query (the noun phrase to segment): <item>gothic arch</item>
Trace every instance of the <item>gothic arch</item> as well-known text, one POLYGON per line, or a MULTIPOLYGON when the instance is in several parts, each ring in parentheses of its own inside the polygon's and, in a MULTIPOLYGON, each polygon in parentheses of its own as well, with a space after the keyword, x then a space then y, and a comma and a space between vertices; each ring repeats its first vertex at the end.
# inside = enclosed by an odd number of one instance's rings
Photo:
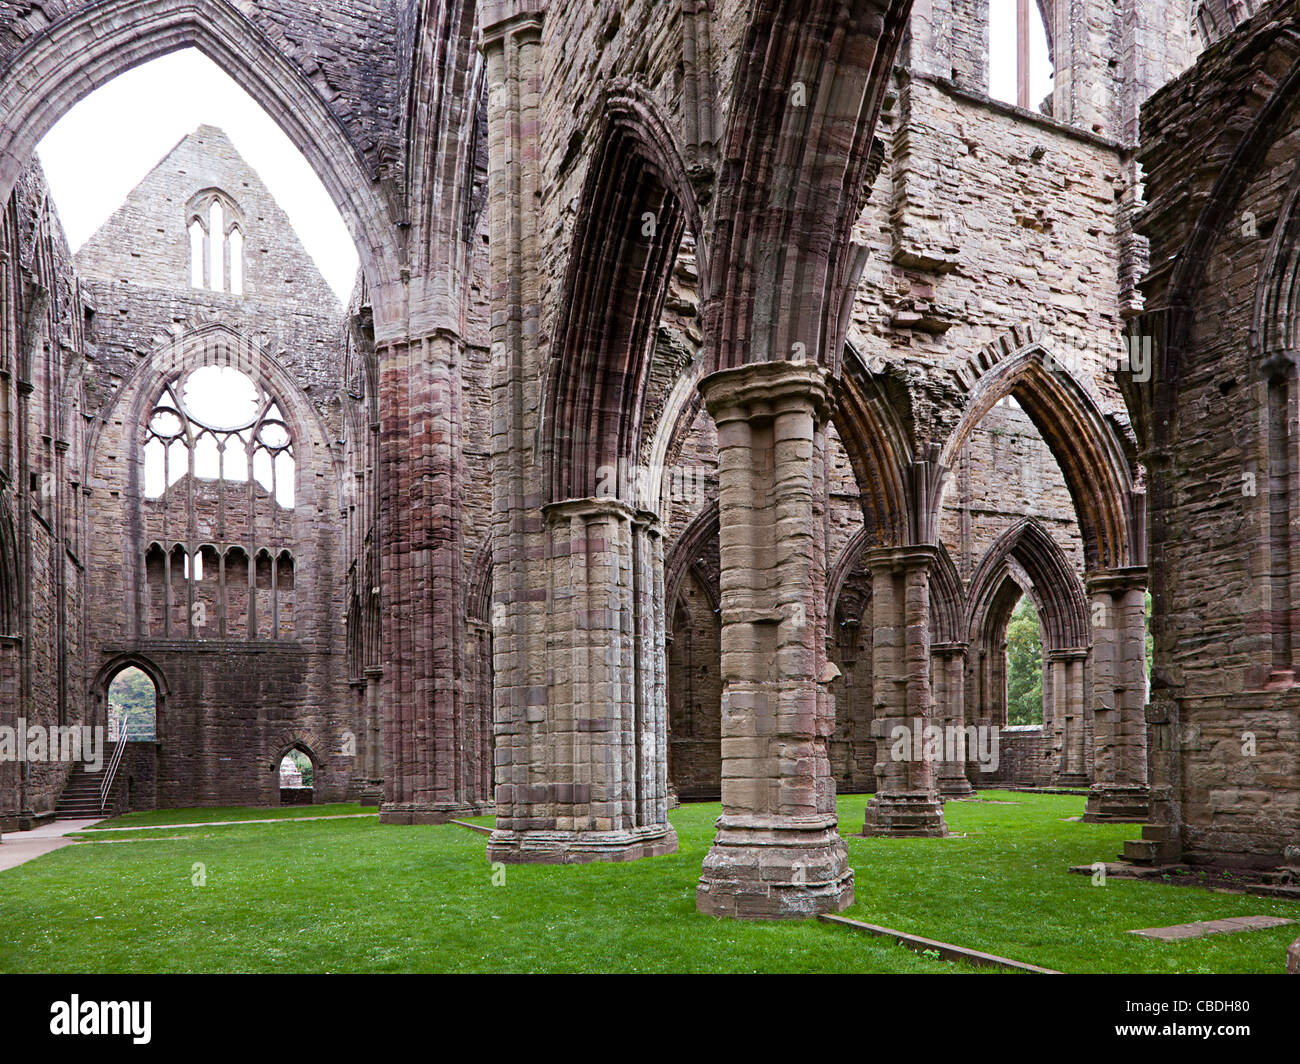
MULTIPOLYGON (((1131 449, 1107 419, 1088 389, 1035 338, 986 370, 971 384, 962 418, 940 451, 940 468, 951 469, 974 429, 999 400, 1012 395, 1040 432, 1061 470, 1073 500, 1083 540, 1086 566, 1091 571, 1145 565, 1144 497, 1136 488, 1131 449)), ((948 477, 941 477, 931 487, 930 513, 940 513, 948 477)))
POLYGON ((468 574, 466 596, 466 610, 468 618, 491 624, 492 617, 493 553, 490 535, 476 552, 468 574))
MULTIPOLYGON (((714 499, 684 528, 666 555, 665 566, 665 602, 670 610, 675 608, 686 572, 692 569, 703 552, 717 542, 720 531, 720 524, 718 502, 714 499)), ((701 579, 702 585, 711 598, 714 609, 720 609, 720 602, 715 600, 716 589, 710 580, 701 579)))
MULTIPOLYGON (((464 277, 470 247, 487 191, 474 186, 474 169, 486 135, 485 117, 479 114, 485 100, 485 68, 477 53, 477 3, 473 0, 457 0, 442 4, 414 3, 414 58, 406 100, 406 186, 415 236, 410 242, 412 275, 436 286, 445 285, 448 277, 464 277)), ((448 288, 452 306, 458 301, 448 288)))
POLYGON ((964 626, 965 604, 961 580, 955 565, 946 547, 940 544, 935 563, 930 572, 930 600, 931 644, 946 644, 964 641, 964 626))
POLYGON ((1075 570, 1060 547, 1037 520, 1027 517, 1002 534, 981 560, 973 575, 964 626, 973 644, 985 633, 990 615, 996 612, 1006 580, 1013 577, 1013 565, 1023 573, 1017 584, 1027 577, 1031 586, 1022 589, 1031 592, 1043 625, 1045 650, 1083 649, 1091 643, 1086 596, 1075 570))
POLYGON ((327 762, 320 757, 309 743, 300 738, 294 738, 283 744, 271 763, 271 770, 277 773, 282 760, 292 751, 297 751, 305 755, 311 762, 315 773, 323 774, 327 769, 327 762))
MULTIPOLYGON (((323 419, 314 406, 306 400, 295 377, 273 354, 224 322, 211 322, 190 328, 162 341, 136 368, 116 392, 103 413, 92 425, 87 446, 87 468, 94 470, 98 449, 105 430, 117 418, 130 425, 140 425, 161 394, 166 376, 202 365, 230 366, 257 379, 263 379, 280 400, 283 415, 293 437, 307 445, 327 446, 330 437, 323 419), (118 410, 128 399, 129 407, 118 410)), ((342 456, 329 447, 336 476, 337 505, 341 506, 342 456)))
POLYGON ((159 665, 146 655, 135 651, 115 653, 108 658, 96 673, 89 686, 90 724, 107 726, 108 691, 117 675, 126 669, 134 667, 148 676, 155 689, 155 734, 160 741, 165 734, 166 722, 164 712, 166 700, 170 693, 165 674, 159 665))
POLYGON ((835 0, 760 0, 753 4, 736 67, 736 77, 722 145, 719 186, 711 258, 711 297, 706 300, 707 361, 717 370, 755 362, 791 359, 801 344, 804 356, 838 370, 855 288, 865 261, 865 249, 852 243, 852 229, 867 193, 873 131, 911 6, 910 0, 865 0, 848 6, 835 0))
POLYGON ((1300 32, 1289 26, 1279 26, 1271 40, 1253 49, 1252 56, 1262 56, 1271 46, 1288 65, 1284 74, 1270 79, 1271 94, 1260 107, 1254 94, 1243 94, 1236 114, 1219 123, 1219 134, 1234 138, 1239 129, 1246 128, 1228 154, 1223 144, 1206 145, 1205 158, 1218 159, 1227 156, 1207 194, 1197 196, 1195 201, 1204 203, 1172 263, 1168 288, 1149 310, 1164 320, 1153 322, 1160 334, 1155 337, 1157 358, 1149 381, 1139 385, 1120 373, 1120 382, 1136 422, 1142 425, 1144 446, 1159 446, 1159 436, 1172 431, 1177 408, 1176 388, 1183 352, 1191 337, 1197 297, 1215 246, 1225 229, 1237 223, 1236 206, 1251 183, 1259 177, 1264 160, 1300 97, 1300 32))
POLYGON ((870 546, 895 546, 919 541, 912 517, 915 512, 909 476, 912 448, 898 408, 905 395, 886 394, 886 382, 870 372, 862 355, 850 342, 846 347, 841 374, 837 382, 838 403, 833 419, 851 463, 859 491, 864 521, 864 533, 870 546))
MULTIPOLYGON (((555 355, 548 370, 541 429, 548 502, 597 496, 610 471, 634 465, 639 454, 646 387, 654 339, 673 262, 687 225, 699 226, 698 210, 675 142, 649 100, 626 84, 618 83, 604 96, 596 146, 587 171, 562 294, 555 355)), ((622 499, 637 507, 647 507, 651 499, 622 499)), ((609 494, 622 498, 621 475, 618 489, 609 494)))
POLYGON ((231 76, 273 118, 317 173, 351 232, 365 271, 378 290, 398 280, 389 216, 379 185, 350 134, 301 71, 228 0, 102 0, 50 24, 12 56, 0 80, 0 110, 7 118, 0 135, 0 194, 7 200, 40 139, 77 101, 131 68, 187 47, 197 48, 231 76))

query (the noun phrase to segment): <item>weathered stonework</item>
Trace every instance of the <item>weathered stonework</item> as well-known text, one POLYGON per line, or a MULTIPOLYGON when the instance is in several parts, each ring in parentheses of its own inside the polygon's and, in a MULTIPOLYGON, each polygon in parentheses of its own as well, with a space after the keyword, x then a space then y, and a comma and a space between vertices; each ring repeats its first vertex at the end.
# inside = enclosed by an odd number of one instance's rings
MULTIPOLYGON (((292 745, 312 752, 322 797, 358 796, 398 825, 495 810, 489 857, 506 861, 624 860, 672 851, 671 796, 723 800, 697 900, 704 912, 743 917, 807 916, 849 904, 853 879, 834 816, 836 790, 874 791, 867 832, 943 835, 942 801, 990 784, 1090 788, 1088 819, 1157 819, 1132 856, 1278 868, 1298 827, 1294 517, 1300 486, 1290 429, 1298 405, 1287 282, 1297 241, 1291 91, 1299 82, 1290 7, 1214 0, 1041 0, 1055 71, 1052 95, 1032 111, 988 98, 988 5, 965 0, 563 4, 535 0, 241 5, 170 0, 61 0, 40 6, 0 2, 0 192, 7 203, 0 278, 0 720, 98 721, 112 671, 133 660, 152 671, 163 698, 156 756, 133 758, 142 803, 278 801, 271 761, 292 745), (318 279, 283 223, 216 130, 197 130, 72 262, 30 156, 36 142, 76 98, 138 62, 186 46, 200 47, 255 95, 317 170, 358 243, 362 276, 345 311, 318 279), (240 366, 277 400, 293 442, 295 505, 262 488, 179 478, 157 499, 140 491, 139 430, 168 381, 202 358, 240 366), (1040 613, 1043 647, 1043 724, 1009 734, 996 773, 972 760, 897 759, 890 742, 898 726, 1005 727, 1007 622, 1025 593, 1040 613), (216 189, 243 226, 246 291, 201 291, 188 284, 188 222, 216 189), (1156 672, 1145 678, 1143 592, 1155 597, 1156 672)), ((53 808, 69 766, 0 767, 0 824, 29 822, 53 808)))
POLYGON ((1294 457, 1295 375, 1291 355, 1294 321, 1287 290, 1296 248, 1294 148, 1297 130, 1291 94, 1300 80, 1294 5, 1258 4, 1254 16, 1205 52, 1192 71, 1160 91, 1143 109, 1141 162, 1147 173, 1147 206, 1138 228, 1150 239, 1152 268, 1142 285, 1147 307, 1130 328, 1155 348, 1150 380, 1121 376, 1149 475, 1150 580, 1154 603, 1155 668, 1147 714, 1155 827, 1125 849, 1135 859, 1266 869, 1291 866, 1300 832, 1300 783, 1294 770, 1300 753, 1294 653, 1295 581, 1291 528, 1300 498, 1294 457))

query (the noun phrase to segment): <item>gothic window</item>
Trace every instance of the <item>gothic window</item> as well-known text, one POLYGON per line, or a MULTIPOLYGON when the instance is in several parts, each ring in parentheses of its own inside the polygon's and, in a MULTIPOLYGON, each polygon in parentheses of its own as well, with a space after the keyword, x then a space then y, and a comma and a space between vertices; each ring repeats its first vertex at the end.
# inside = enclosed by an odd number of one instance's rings
POLYGON ((211 291, 242 295, 244 288, 244 226, 242 213, 233 199, 217 189, 207 189, 192 198, 187 209, 186 222, 190 240, 191 283, 194 288, 205 288, 211 291))
POLYGON ((141 431, 143 522, 150 543, 144 565, 142 626, 148 636, 167 639, 283 639, 295 636, 294 597, 296 550, 292 537, 296 471, 293 434, 278 399, 262 381, 230 366, 203 365, 175 373, 164 381, 141 431))
POLYGON ((165 385, 147 425, 144 448, 145 499, 158 499, 185 476, 200 480, 248 482, 251 467, 253 479, 280 508, 293 508, 295 471, 292 438, 277 400, 248 376, 229 366, 204 366, 172 379, 165 385))

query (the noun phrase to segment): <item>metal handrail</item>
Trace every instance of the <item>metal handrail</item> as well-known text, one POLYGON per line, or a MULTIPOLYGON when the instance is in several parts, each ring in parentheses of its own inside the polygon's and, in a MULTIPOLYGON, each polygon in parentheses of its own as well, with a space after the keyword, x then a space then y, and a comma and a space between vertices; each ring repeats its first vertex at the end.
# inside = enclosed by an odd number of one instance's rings
POLYGON ((104 780, 101 785, 99 810, 102 815, 109 794, 111 790, 127 744, 128 731, 125 720, 120 727, 119 739, 104 780))

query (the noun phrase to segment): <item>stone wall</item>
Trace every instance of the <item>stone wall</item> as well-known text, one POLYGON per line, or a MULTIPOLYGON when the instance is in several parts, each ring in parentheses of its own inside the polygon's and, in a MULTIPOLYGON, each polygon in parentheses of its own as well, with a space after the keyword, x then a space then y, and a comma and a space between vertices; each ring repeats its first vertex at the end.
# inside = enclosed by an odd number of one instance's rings
MULTIPOLYGON (((73 271, 71 257, 38 164, 25 171, 5 210, 0 285, 0 599, 0 694, 0 725, 14 729, 20 720, 45 729, 82 724, 84 705, 85 500, 82 496, 84 431, 81 353, 84 349, 87 302, 73 271)), ((71 764, 45 760, 29 762, 0 761, 0 827, 51 814, 71 764)))
POLYGON ((86 656, 92 676, 137 656, 150 664, 169 690, 159 714, 157 803, 166 806, 277 802, 278 778, 272 770, 289 744, 305 745, 321 771, 319 792, 339 799, 348 793, 361 725, 347 688, 344 543, 338 517, 342 505, 340 375, 343 365, 343 310, 296 237, 283 211, 221 130, 203 125, 169 153, 76 255, 77 268, 94 297, 94 379, 103 402, 88 458, 91 589, 87 614, 95 639, 86 656), (143 433, 164 383, 211 364, 238 368, 275 401, 292 440, 293 506, 283 505, 255 476, 233 481, 182 476, 157 498, 147 496, 143 433), (226 195, 244 234, 243 292, 217 291, 191 284, 190 204, 215 188, 226 195), (196 555, 205 561, 202 580, 185 578, 196 555))
POLYGON ((1158 855, 1135 843, 1134 854, 1252 868, 1296 863, 1286 850, 1300 837, 1300 702, 1295 684, 1296 571, 1291 532, 1300 510, 1294 449, 1296 415, 1293 317, 1286 291, 1297 254, 1295 154, 1300 128, 1290 94, 1300 82, 1294 5, 1274 3, 1204 53, 1192 72, 1157 93, 1142 112, 1148 204, 1140 226, 1151 242, 1153 268, 1143 284, 1148 310, 1132 326, 1134 333, 1151 338, 1158 354, 1152 379, 1126 381, 1126 392, 1149 459, 1151 552, 1155 619, 1155 672, 1148 712, 1159 817, 1173 842, 1158 855))

